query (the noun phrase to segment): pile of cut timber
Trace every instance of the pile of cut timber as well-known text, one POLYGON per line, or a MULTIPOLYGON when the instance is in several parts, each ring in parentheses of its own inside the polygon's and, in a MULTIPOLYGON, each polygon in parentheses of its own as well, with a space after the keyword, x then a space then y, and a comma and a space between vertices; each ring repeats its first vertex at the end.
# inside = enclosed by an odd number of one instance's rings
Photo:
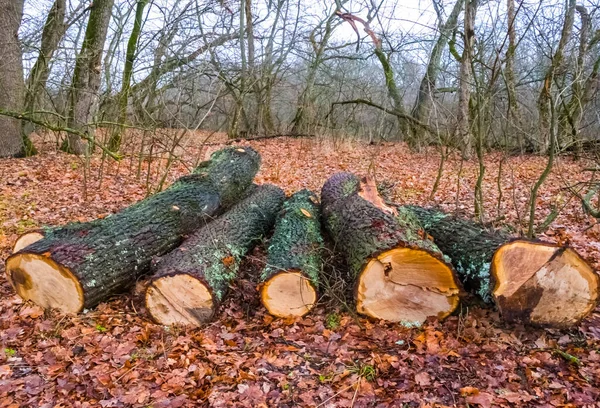
POLYGON ((106 218, 26 234, 18 239, 6 264, 6 273, 17 294, 42 306, 72 313, 80 312, 132 287, 138 278, 151 273, 145 292, 146 309, 156 323, 200 325, 214 318, 230 287, 238 279, 241 261, 257 243, 269 237, 265 266, 257 280, 261 303, 271 315, 287 318, 304 316, 314 308, 325 279, 341 276, 353 289, 356 312, 370 317, 395 322, 411 327, 420 325, 428 318, 442 319, 455 312, 464 289, 480 297, 484 303, 497 307, 505 320, 541 325, 563 327, 577 324, 595 308, 598 299, 599 277, 573 249, 543 242, 514 239, 501 231, 491 231, 474 222, 454 217, 438 210, 412 206, 387 205, 379 195, 373 180, 339 172, 327 180, 321 191, 321 204, 315 194, 307 190, 298 191, 286 200, 282 189, 271 185, 252 185, 260 164, 260 155, 249 147, 230 147, 216 152, 190 175, 181 178, 166 190, 106 218), (333 251, 347 265, 343 271, 326 276, 323 255, 325 244, 321 230, 327 231, 333 251))

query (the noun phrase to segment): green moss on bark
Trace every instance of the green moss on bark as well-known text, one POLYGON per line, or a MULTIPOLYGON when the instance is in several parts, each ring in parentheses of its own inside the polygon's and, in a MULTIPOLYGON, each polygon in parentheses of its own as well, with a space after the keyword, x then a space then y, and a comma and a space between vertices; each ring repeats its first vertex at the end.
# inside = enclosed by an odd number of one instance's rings
POLYGON ((436 244, 449 258, 466 290, 477 295, 486 303, 493 303, 492 292, 494 285, 490 272, 491 260, 496 250, 510 240, 510 236, 500 231, 492 232, 475 222, 464 219, 457 218, 438 210, 414 206, 402 207, 409 210, 416 215, 427 233, 433 237, 436 244))
POLYGON ((286 200, 276 222, 274 233, 270 241, 268 249, 267 265, 261 275, 261 281, 265 281, 278 272, 283 271, 297 270, 304 274, 317 290, 319 285, 319 276, 322 270, 322 262, 323 240, 321 233, 320 218, 320 210, 318 200, 315 194, 307 190, 301 190, 286 200))
POLYGON ((255 188, 252 194, 236 205, 230 210, 212 222, 197 231, 184 241, 181 246, 160 259, 155 268, 156 272, 153 279, 180 274, 187 274, 201 281, 210 289, 216 305, 224 299, 230 284, 237 276, 241 260, 273 226, 277 214, 285 198, 285 194, 280 188, 270 185, 263 185, 255 188))

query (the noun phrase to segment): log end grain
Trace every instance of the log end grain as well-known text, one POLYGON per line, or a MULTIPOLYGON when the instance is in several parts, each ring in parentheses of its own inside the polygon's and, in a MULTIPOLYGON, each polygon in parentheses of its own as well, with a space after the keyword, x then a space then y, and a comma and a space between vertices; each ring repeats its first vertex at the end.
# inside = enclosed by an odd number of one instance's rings
POLYGON ((164 276, 152 281, 146 292, 145 300, 147 309, 153 320, 162 325, 170 325, 177 324, 182 325, 199 326, 211 320, 215 312, 216 306, 211 292, 204 282, 188 274, 179 274, 170 276, 164 276))
POLYGON ((29 232, 22 235, 15 241, 12 252, 15 253, 40 240, 44 238, 44 236, 41 232, 37 231, 32 231, 34 232, 29 232))
POLYGON ((492 260, 491 273, 496 283, 493 292, 493 296, 504 319, 508 321, 520 321, 536 325, 560 327, 567 327, 578 323, 594 309, 598 300, 599 284, 598 277, 591 267, 572 249, 546 243, 517 240, 501 246, 496 252, 492 260))
POLYGON ((399 322, 408 326, 419 326, 429 317, 436 317, 442 319, 452 313, 459 304, 459 287, 457 286, 453 270, 448 265, 424 250, 412 248, 395 248, 384 252, 369 261, 364 268, 359 277, 356 296, 358 312, 374 318, 395 322, 399 322))
POLYGON ((299 271, 290 270, 292 271, 282 271, 272 276, 261 285, 260 293, 262 302, 270 314, 279 317, 287 318, 304 316, 311 311, 315 304, 317 299, 317 291, 309 280, 299 271))
POLYGON ((8 258, 6 265, 7 278, 19 296, 26 300, 30 300, 44 308, 54 308, 66 313, 78 313, 84 308, 84 293, 80 282, 69 269, 59 264, 44 254, 17 253, 8 258))

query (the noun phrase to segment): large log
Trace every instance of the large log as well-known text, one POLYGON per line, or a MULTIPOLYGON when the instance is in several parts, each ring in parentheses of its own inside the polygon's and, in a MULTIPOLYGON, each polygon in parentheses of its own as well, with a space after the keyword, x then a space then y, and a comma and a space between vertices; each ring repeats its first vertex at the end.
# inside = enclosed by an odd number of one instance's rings
POLYGON ((442 319, 454 311, 459 303, 459 284, 452 268, 445 260, 437 246, 424 235, 418 221, 410 211, 397 211, 384 205, 372 183, 364 179, 360 181, 355 175, 348 173, 338 173, 331 177, 322 188, 321 198, 325 226, 335 244, 335 248, 345 259, 348 266, 348 279, 355 284, 356 307, 359 313, 412 326, 419 325, 431 316, 442 319))
POLYGON ((84 223, 75 223, 44 231, 42 238, 26 246, 8 258, 6 265, 7 277, 19 295, 46 308, 56 308, 66 312, 77 313, 131 287, 139 276, 148 271, 152 258, 166 253, 179 245, 184 237, 236 202, 249 186, 260 165, 260 156, 252 148, 225 148, 213 154, 209 160, 200 164, 191 175, 182 177, 167 189, 106 218, 84 223))
POLYGON ((267 266, 262 270, 260 293, 262 302, 270 314, 279 317, 288 317, 305 316, 314 306, 317 299, 317 291, 319 283, 319 276, 322 270, 322 259, 323 241, 321 233, 319 202, 315 194, 307 190, 301 190, 286 200, 276 222, 274 232, 268 247, 267 266))
POLYGON ((231 282, 236 278, 241 260, 272 227, 286 195, 280 188, 270 185, 257 186, 252 194, 237 204, 233 208, 186 239, 181 246, 159 260, 155 267, 156 271, 146 291, 146 308, 153 319, 162 325, 181 324, 198 326, 209 321, 213 317, 218 306, 224 299, 231 282))
POLYGON ((514 239, 508 234, 487 229, 475 222, 455 217, 438 210, 410 206, 411 210, 417 215, 426 232, 432 236, 440 249, 451 259, 465 288, 489 303, 495 302, 505 320, 561 327, 576 324, 595 308, 599 290, 599 280, 597 275, 575 250, 545 242, 514 239))

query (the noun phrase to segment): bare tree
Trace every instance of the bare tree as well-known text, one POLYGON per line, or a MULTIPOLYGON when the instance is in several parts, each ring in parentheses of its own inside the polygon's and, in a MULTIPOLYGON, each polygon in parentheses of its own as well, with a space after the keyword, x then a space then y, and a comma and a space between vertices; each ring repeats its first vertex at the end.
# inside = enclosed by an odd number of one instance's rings
POLYGON ((463 52, 460 58, 459 91, 459 96, 457 120, 457 132, 461 145, 462 155, 464 159, 469 159, 472 153, 472 136, 469 106, 473 76, 472 67, 472 59, 475 40, 475 19, 479 0, 466 0, 465 5, 463 39, 463 52))
MULTIPOLYGON (((464 0, 457 0, 450 14, 444 23, 439 3, 435 0, 433 2, 438 17, 439 25, 439 35, 430 55, 425 74, 421 81, 416 101, 412 110, 412 115, 418 120, 425 123, 428 121, 432 103, 436 89, 437 79, 441 68, 440 66, 443 52, 452 32, 456 27, 459 15, 463 8, 464 0)), ((412 135, 408 141, 409 145, 415 149, 420 150, 426 132, 423 127, 417 126, 411 126, 411 131, 412 135)))
POLYGON ((550 131, 551 124, 550 105, 555 78, 557 72, 563 65, 565 48, 570 38, 574 22, 575 9, 576 5, 576 0, 568 0, 564 21, 559 42, 551 60, 550 65, 546 71, 538 99, 539 120, 540 138, 539 143, 541 152, 548 152, 550 145, 550 131))
MULTIPOLYGON (((0 110, 19 112, 23 109, 24 98, 23 91, 24 87, 22 57, 18 37, 18 31, 23 13, 24 0, 0 0, 0 110)), ((21 121, 7 116, 0 115, 0 157, 20 156, 24 154, 24 145, 21 132, 21 121)))
MULTIPOLYGON (((91 8, 89 20, 87 25, 82 48, 77 58, 73 76, 72 87, 70 95, 69 111, 67 127, 83 131, 92 136, 95 130, 91 124, 94 114, 94 107, 97 101, 97 94, 101 79, 101 65, 103 49, 106 38, 114 0, 95 0, 91 8)), ((85 146, 79 135, 74 133, 69 133, 61 148, 66 151, 76 154, 84 154, 85 146)))
POLYGON ((108 143, 108 149, 116 153, 120 148, 121 142, 127 119, 127 112, 132 75, 133 75, 133 65, 136 57, 138 41, 142 27, 142 20, 145 7, 149 0, 138 0, 136 6, 136 11, 134 24, 127 46, 127 51, 125 64, 123 72, 122 85, 118 100, 119 115, 118 120, 119 125, 112 133, 108 143))

